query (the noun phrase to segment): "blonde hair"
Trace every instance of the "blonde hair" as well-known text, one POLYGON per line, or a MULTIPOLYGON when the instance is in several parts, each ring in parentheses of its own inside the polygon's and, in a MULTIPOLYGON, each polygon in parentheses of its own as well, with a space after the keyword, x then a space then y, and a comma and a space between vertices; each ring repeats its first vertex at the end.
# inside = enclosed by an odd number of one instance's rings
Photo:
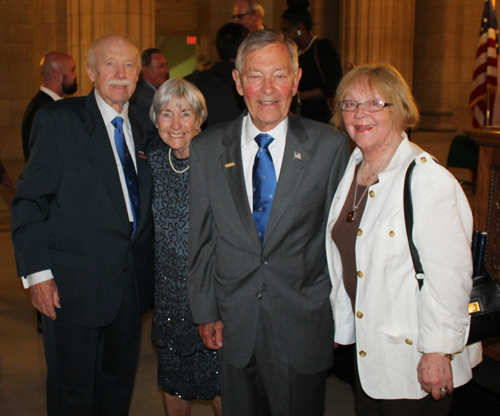
POLYGON ((182 78, 172 78, 162 84, 156 92, 153 99, 149 114, 151 120, 155 126, 158 124, 158 116, 160 115, 162 108, 169 105, 172 100, 176 100, 179 106, 180 102, 183 98, 186 102, 186 104, 193 110, 196 120, 195 124, 198 129, 206 119, 208 113, 205 100, 199 89, 193 84, 182 78))
POLYGON ((343 127, 342 112, 339 107, 339 102, 344 100, 348 91, 360 85, 378 93, 382 97, 385 102, 394 104, 388 108, 392 115, 394 125, 401 130, 405 130, 417 124, 419 120, 419 112, 415 101, 407 84, 399 72, 391 64, 370 64, 358 66, 344 75, 338 86, 336 91, 334 113, 332 120, 332 124, 339 128, 343 127))

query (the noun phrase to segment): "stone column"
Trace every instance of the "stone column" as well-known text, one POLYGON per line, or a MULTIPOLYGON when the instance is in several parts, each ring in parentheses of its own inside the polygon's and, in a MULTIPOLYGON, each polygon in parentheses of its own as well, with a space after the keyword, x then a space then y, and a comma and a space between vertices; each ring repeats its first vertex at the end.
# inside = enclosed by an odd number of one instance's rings
POLYGON ((468 104, 477 43, 479 36, 479 30, 484 2, 473 0, 442 0, 438 3, 434 0, 418 0, 416 10, 414 73, 413 91, 421 112, 421 121, 420 126, 421 130, 440 131, 455 131, 460 132, 465 128, 470 128, 472 118, 468 108, 468 104))
POLYGON ((140 50, 155 46, 155 0, 113 0, 105 2, 101 0, 68 0, 67 12, 68 52, 77 61, 80 87, 79 91, 80 95, 85 95, 91 90, 92 85, 86 74, 85 68, 86 54, 93 40, 104 35, 114 33, 127 35, 136 43, 140 50))
POLYGON ((356 65, 368 63, 390 63, 400 71, 408 84, 412 85, 413 67, 414 25, 415 11, 415 0, 340 0, 340 22, 342 29, 340 35, 340 50, 344 58, 356 65))

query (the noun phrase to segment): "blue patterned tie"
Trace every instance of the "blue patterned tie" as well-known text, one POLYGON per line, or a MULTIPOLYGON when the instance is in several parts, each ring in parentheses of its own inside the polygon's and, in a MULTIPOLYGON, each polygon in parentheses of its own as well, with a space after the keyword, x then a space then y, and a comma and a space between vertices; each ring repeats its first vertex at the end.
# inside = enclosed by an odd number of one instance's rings
POLYGON ((254 163, 253 170, 253 216, 260 241, 263 243, 273 200, 277 182, 275 170, 271 154, 268 148, 269 144, 274 140, 270 135, 261 133, 255 139, 259 147, 254 163))
POLYGON ((117 151, 120 159, 126 182, 134 219, 132 236, 134 235, 137 225, 138 220, 140 217, 140 198, 137 174, 134 165, 132 157, 126 144, 123 129, 123 118, 118 116, 111 121, 115 128, 114 135, 114 139, 117 151))

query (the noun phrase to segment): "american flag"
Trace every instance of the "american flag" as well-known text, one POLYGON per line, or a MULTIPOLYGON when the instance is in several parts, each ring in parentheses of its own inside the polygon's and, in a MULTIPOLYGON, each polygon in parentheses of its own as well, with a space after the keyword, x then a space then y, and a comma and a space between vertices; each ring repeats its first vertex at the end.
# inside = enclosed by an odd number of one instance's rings
POLYGON ((498 115, 499 109, 495 107, 495 102, 498 80, 497 74, 498 64, 498 26, 494 0, 485 0, 485 4, 480 32, 480 36, 476 56, 476 66, 473 76, 472 88, 469 105, 473 112, 473 127, 477 128, 482 126, 498 124, 498 115), (487 105, 489 105, 489 119, 486 123, 486 113, 487 105))

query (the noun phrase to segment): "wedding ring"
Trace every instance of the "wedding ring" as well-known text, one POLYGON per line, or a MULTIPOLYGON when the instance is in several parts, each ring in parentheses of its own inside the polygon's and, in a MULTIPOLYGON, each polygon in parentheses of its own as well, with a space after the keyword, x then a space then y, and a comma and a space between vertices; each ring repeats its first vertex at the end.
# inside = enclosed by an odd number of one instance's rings
POLYGON ((442 392, 442 393, 447 391, 447 387, 443 387, 445 388, 440 388, 440 392, 442 392))

